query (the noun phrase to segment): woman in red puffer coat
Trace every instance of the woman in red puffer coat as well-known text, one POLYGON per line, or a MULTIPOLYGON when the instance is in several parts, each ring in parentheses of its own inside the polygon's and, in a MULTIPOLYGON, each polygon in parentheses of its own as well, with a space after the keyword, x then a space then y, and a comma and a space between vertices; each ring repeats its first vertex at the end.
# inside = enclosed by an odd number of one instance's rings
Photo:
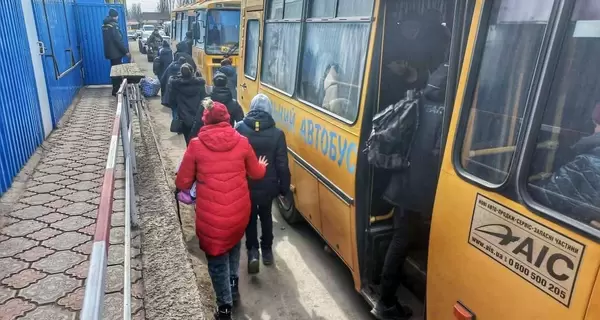
POLYGON ((230 117, 224 104, 207 99, 202 102, 204 107, 203 118, 204 124, 197 137, 191 140, 184 156, 176 178, 176 187, 181 190, 189 190, 196 181, 196 233, 199 239, 201 249, 206 253, 209 271, 217 299, 218 309, 216 319, 231 319, 231 311, 234 300, 240 297, 237 285, 240 254, 240 243, 250 218, 251 206, 247 177, 254 179, 263 179, 268 164, 265 158, 258 159, 247 139, 239 134, 230 124, 230 117))

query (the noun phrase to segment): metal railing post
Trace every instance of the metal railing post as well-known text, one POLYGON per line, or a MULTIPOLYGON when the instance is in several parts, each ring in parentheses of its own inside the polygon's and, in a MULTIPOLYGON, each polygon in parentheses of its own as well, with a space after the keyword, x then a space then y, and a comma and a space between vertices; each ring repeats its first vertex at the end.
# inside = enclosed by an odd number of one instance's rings
POLYGON ((126 179, 125 188, 126 196, 124 220, 125 218, 124 243, 124 264, 123 293, 124 297, 123 314, 123 320, 131 320, 131 226, 132 218, 135 213, 131 212, 132 206, 132 190, 131 186, 133 183, 131 171, 131 162, 129 158, 125 158, 125 163, 126 179))

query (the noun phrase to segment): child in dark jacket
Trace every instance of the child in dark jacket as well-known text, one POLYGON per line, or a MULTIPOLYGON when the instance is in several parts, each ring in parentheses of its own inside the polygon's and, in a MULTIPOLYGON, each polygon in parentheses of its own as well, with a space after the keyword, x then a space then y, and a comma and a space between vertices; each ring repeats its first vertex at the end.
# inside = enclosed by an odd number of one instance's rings
POLYGON ((229 123, 229 114, 223 104, 206 99, 203 103, 203 114, 204 124, 197 138, 192 139, 184 155, 175 183, 179 190, 189 190, 196 181, 197 200, 195 205, 196 221, 196 232, 202 250, 206 253, 209 274, 216 294, 218 308, 215 319, 231 319, 232 303, 239 298, 238 284, 238 276, 240 253, 240 243, 249 220, 251 211, 251 204, 247 178, 261 179, 265 174, 268 163, 264 157, 257 158, 247 139, 239 134, 229 123))
POLYGON ((252 204, 252 215, 246 231, 246 247, 248 251, 248 272, 254 274, 259 272, 259 245, 257 233, 257 222, 260 217, 262 235, 260 246, 264 265, 273 265, 273 254, 272 250, 273 236, 273 229, 271 208, 273 200, 280 195, 285 195, 289 192, 291 176, 288 163, 286 139, 283 131, 277 128, 271 115, 273 107, 269 98, 263 94, 258 94, 251 102, 251 109, 244 119, 236 127, 237 131, 248 139, 255 152, 259 156, 264 156, 271 165, 267 169, 265 177, 260 180, 250 180, 249 185, 252 204))
POLYGON ((190 64, 185 63, 181 67, 179 76, 171 77, 170 84, 171 89, 169 106, 175 109, 177 114, 177 119, 182 120, 182 128, 181 132, 184 136, 187 146, 193 137, 191 131, 197 113, 200 108, 201 102, 206 96, 204 79, 195 76, 193 68, 190 64))
MULTIPOLYGON (((242 121, 244 114, 243 110, 237 101, 236 101, 227 87, 228 79, 226 75, 220 72, 218 72, 213 78, 213 82, 214 86, 210 96, 213 101, 219 102, 225 105, 230 115, 230 124, 233 126, 237 122, 242 121)), ((192 135, 195 135, 200 129, 203 126, 202 115, 203 110, 201 110, 196 117, 196 121, 192 130, 192 135)))

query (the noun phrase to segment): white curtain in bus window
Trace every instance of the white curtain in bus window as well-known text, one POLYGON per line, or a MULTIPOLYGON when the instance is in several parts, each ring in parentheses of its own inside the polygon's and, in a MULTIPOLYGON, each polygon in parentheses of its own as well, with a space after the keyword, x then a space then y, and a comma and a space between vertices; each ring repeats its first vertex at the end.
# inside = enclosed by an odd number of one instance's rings
POLYGON ((331 18, 335 17, 336 12, 336 4, 337 0, 311 0, 310 8, 309 13, 309 18, 331 18))
POLYGON ((528 185, 528 191, 534 200, 566 216, 600 229, 600 68, 600 3, 596 0, 577 1, 576 6, 554 75, 552 86, 544 111, 543 122, 538 134, 537 143, 530 167, 528 185))
POLYGON ((364 71, 369 31, 369 23, 307 23, 303 51, 301 55, 302 62, 301 69, 299 98, 350 121, 354 121, 358 113, 358 108, 360 101, 360 92, 364 71))
POLYGON ((339 0, 338 8, 336 16, 339 17, 349 17, 370 16, 373 9, 373 0, 339 0))
POLYGON ((285 0, 284 13, 284 18, 287 19, 300 19, 302 14, 303 0, 285 0))
POLYGON ((283 19, 284 11, 283 13, 283 8, 284 0, 268 0, 268 20, 279 19, 283 19))
POLYGON ((467 125, 462 130, 466 130, 462 146, 461 165, 468 172, 492 184, 501 184, 507 178, 516 146, 515 145, 521 129, 523 115, 535 66, 553 3, 549 0, 533 0, 527 1, 509 0, 493 1, 492 11, 487 26, 487 35, 472 96, 468 97, 472 102, 467 125))
POLYGON ((296 76, 296 68, 298 61, 298 51, 299 43, 300 23, 266 23, 264 33, 263 57, 261 71, 261 81, 282 91, 290 95, 293 93, 296 76))
POLYGON ((246 38, 244 62, 244 74, 249 77, 256 79, 257 73, 258 54, 259 50, 259 44, 260 26, 258 20, 249 20, 247 25, 246 34, 246 38))

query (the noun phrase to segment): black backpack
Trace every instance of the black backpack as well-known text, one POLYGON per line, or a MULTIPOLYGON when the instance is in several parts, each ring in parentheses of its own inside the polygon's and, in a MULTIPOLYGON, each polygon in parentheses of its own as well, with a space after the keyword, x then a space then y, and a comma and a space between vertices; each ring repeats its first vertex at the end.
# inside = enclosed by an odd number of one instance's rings
POLYGON ((372 165, 378 168, 394 170, 400 170, 405 169, 410 165, 409 158, 411 147, 414 141, 416 131, 419 124, 419 97, 414 94, 409 94, 406 98, 388 107, 374 116, 372 123, 372 130, 369 138, 366 143, 366 151, 368 162, 372 165))

